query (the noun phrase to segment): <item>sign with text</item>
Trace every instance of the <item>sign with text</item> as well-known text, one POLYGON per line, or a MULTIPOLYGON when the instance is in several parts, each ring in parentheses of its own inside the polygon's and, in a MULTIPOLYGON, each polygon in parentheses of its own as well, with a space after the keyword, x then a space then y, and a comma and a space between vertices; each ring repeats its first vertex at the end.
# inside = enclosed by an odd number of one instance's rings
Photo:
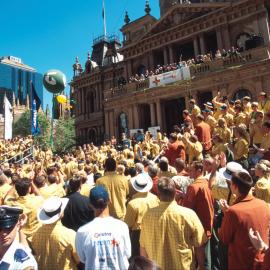
POLYGON ((150 84, 149 88, 153 88, 166 85, 177 82, 178 81, 185 80, 189 80, 190 78, 190 68, 188 67, 182 67, 182 68, 168 72, 162 74, 156 75, 149 77, 150 83, 150 84))

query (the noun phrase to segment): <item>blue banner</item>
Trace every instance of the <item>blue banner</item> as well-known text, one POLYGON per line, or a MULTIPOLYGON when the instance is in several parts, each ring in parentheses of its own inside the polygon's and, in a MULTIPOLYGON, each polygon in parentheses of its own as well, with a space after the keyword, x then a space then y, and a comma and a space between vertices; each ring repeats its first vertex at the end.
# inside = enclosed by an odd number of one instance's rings
POLYGON ((32 122, 31 131, 32 135, 34 136, 38 135, 40 131, 38 125, 38 117, 37 104, 35 99, 33 99, 32 102, 32 107, 31 124, 32 122))

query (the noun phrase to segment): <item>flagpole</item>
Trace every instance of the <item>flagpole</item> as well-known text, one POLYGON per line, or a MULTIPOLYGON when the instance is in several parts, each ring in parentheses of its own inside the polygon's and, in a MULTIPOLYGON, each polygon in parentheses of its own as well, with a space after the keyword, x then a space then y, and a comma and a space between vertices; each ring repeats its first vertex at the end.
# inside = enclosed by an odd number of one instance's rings
POLYGON ((6 107, 5 109, 6 105, 6 93, 5 91, 4 100, 4 135, 3 139, 5 140, 6 132, 6 107))
POLYGON ((103 0, 102 17, 103 15, 103 24, 104 30, 103 28, 104 32, 104 36, 106 37, 107 35, 106 20, 106 15, 105 4, 105 0, 103 0))

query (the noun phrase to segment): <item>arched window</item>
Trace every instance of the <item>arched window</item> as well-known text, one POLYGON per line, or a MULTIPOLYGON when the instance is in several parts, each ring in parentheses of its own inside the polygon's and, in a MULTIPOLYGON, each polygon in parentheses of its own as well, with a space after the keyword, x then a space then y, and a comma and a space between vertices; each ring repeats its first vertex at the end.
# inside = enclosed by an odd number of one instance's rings
POLYGON ((241 99, 246 96, 250 97, 251 99, 252 97, 252 95, 250 91, 246 89, 240 89, 236 91, 233 98, 234 100, 241 99))

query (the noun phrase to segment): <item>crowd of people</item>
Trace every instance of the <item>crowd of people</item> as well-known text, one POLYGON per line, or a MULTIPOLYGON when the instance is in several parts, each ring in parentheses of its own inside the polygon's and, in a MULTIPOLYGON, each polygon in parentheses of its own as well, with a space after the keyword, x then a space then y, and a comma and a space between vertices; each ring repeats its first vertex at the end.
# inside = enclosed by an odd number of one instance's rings
POLYGON ((233 47, 229 50, 225 50, 225 49, 220 50, 218 49, 215 54, 214 56, 210 53, 203 55, 198 55, 194 58, 188 59, 190 60, 184 61, 181 60, 177 63, 173 63, 166 65, 157 65, 156 69, 149 71, 147 68, 145 71, 130 77, 128 81, 130 82, 128 83, 137 82, 142 82, 149 78, 149 77, 157 75, 186 67, 196 67, 196 65, 198 65, 208 63, 216 59, 226 59, 241 56, 241 54, 238 48, 233 47))
MULTIPOLYGON (((152 269, 172 270, 177 269, 232 269, 246 270, 260 269, 265 270, 270 268, 269 232, 270 215, 270 100, 263 91, 253 103, 249 97, 244 97, 240 100, 230 101, 219 93, 201 109, 193 98, 189 102, 190 110, 183 110, 183 121, 172 128, 173 132, 167 136, 159 130, 155 136, 148 132, 138 131, 131 140, 125 133, 118 142, 115 137, 98 147, 92 143, 80 146, 74 151, 61 156, 52 153, 50 149, 35 146, 32 158, 25 158, 22 164, 7 160, 0 165, 0 269, 77 269, 96 270, 119 269, 123 270, 152 269)), ((4 142, 3 149, 12 149, 16 152, 21 150, 16 146, 31 141, 31 137, 4 142)))

